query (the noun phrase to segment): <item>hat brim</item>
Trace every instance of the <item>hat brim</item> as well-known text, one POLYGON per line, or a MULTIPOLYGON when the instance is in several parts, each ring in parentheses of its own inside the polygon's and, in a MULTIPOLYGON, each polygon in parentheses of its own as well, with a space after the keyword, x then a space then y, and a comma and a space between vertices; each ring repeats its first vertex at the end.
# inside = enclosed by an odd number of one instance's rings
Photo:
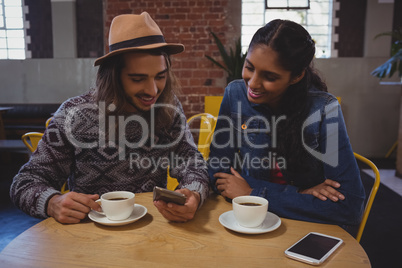
POLYGON ((185 48, 184 45, 180 44, 165 43, 161 43, 159 44, 152 44, 139 47, 122 48, 122 49, 115 50, 95 60, 94 65, 95 66, 101 65, 103 61, 107 58, 123 53, 133 51, 139 51, 156 49, 160 48, 165 51, 168 55, 177 54, 183 52, 185 48))

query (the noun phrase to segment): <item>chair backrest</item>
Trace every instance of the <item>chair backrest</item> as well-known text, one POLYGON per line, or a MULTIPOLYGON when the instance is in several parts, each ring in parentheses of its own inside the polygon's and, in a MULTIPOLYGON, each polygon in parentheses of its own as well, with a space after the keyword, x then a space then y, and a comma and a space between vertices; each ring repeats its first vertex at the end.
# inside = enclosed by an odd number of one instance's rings
POLYGON ((34 152, 36 150, 37 146, 43 135, 43 133, 37 132, 28 132, 23 135, 21 139, 22 139, 23 142, 31 152, 34 152))
POLYGON ((363 214, 362 219, 360 223, 356 237, 356 240, 360 243, 361 238, 371 209, 373 202, 378 190, 380 183, 380 175, 378 169, 374 163, 368 159, 356 153, 354 153, 356 159, 368 165, 373 171, 375 175, 375 180, 369 195, 363 214))
MULTIPOLYGON (((208 157, 210 150, 210 145, 212 141, 213 133, 216 124, 217 118, 212 115, 208 113, 201 113, 193 116, 188 119, 187 122, 191 130, 195 130, 192 128, 199 120, 199 124, 196 129, 198 134, 198 149, 206 161, 208 157)), ((171 190, 175 190, 179 184, 177 179, 171 177, 168 169, 167 185, 167 189, 171 190)))
MULTIPOLYGON (((34 152, 37 148, 39 142, 42 138, 44 134, 39 132, 28 132, 28 133, 23 134, 21 138, 23 142, 31 152, 34 152)), ((67 188, 67 183, 64 183, 61 189, 61 193, 63 194, 69 192, 69 191, 67 188)), ((52 118, 51 116, 46 122, 46 129, 48 125, 52 118)))
POLYGON ((45 124, 46 129, 47 128, 49 124, 53 118, 54 117, 49 117, 51 118, 48 118, 45 124))
MULTIPOLYGON (((43 133, 39 132, 28 132, 28 133, 23 134, 21 138, 23 142, 31 152, 34 152, 36 150, 37 146, 43 135, 43 133)), ((47 128, 50 122, 53 118, 54 117, 51 117, 46 120, 45 127, 47 128)))
POLYGON ((205 96, 204 101, 204 112, 207 113, 208 113, 216 117, 218 117, 221 103, 223 98, 223 96, 205 96))
POLYGON ((217 117, 214 116, 208 113, 201 113, 193 116, 188 119, 187 122, 190 128, 190 130, 195 130, 192 128, 194 120, 195 121, 200 121, 200 124, 198 128, 197 126, 198 138, 198 149, 201 153, 206 161, 208 157, 210 150, 209 150, 217 120, 217 117))

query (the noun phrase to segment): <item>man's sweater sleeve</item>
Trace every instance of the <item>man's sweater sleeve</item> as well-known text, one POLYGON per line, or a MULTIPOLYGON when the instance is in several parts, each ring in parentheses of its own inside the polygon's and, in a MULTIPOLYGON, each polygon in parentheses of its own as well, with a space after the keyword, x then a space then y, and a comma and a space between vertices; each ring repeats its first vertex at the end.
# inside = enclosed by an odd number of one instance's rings
POLYGON ((45 218, 49 216, 46 214, 48 200, 55 194, 59 194, 62 186, 67 180, 72 168, 73 158, 73 149, 66 136, 63 129, 64 116, 62 112, 56 113, 38 144, 37 150, 31 155, 30 159, 20 170, 18 174, 14 177, 10 190, 10 196, 12 201, 19 209, 32 216, 40 218, 45 218))

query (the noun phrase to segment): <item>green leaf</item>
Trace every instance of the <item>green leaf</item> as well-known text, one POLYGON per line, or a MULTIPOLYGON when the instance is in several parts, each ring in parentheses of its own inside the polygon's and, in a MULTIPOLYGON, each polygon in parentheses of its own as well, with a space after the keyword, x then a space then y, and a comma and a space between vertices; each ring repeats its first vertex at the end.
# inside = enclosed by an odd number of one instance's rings
POLYGON ((211 61, 220 68, 224 69, 227 73, 228 77, 228 82, 234 79, 242 79, 242 69, 247 53, 243 54, 241 47, 241 39, 236 40, 234 48, 230 47, 229 50, 226 50, 219 38, 212 31, 211 33, 220 53, 220 55, 224 63, 222 64, 216 60, 209 56, 205 55, 205 57, 211 61))
POLYGON ((211 33, 214 39, 223 60, 226 66, 229 67, 231 65, 230 58, 230 57, 227 52, 219 38, 212 32, 211 33))
POLYGON ((378 34, 374 37, 374 40, 380 37, 385 36, 389 36, 391 37, 393 42, 391 45, 391 56, 395 55, 401 48, 402 50, 402 27, 400 27, 392 31, 385 32, 378 34))
POLYGON ((402 53, 402 49, 399 50, 399 51, 384 63, 371 72, 371 75, 379 78, 390 77, 394 74, 397 69, 399 70, 399 76, 401 76, 401 69, 402 53))
POLYGON ((206 57, 213 62, 213 63, 227 72, 229 72, 229 70, 224 66, 218 62, 214 59, 209 56, 206 55, 205 57, 206 57))
POLYGON ((402 41, 402 28, 397 28, 399 29, 396 29, 392 31, 385 32, 378 34, 374 37, 374 40, 380 37, 385 36, 389 36, 396 40, 402 41))

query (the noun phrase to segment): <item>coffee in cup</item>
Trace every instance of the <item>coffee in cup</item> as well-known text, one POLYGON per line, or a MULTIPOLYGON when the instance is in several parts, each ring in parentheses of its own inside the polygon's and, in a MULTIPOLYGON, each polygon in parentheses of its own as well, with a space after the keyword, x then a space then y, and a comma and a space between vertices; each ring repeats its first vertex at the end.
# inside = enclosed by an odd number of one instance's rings
POLYGON ((266 217, 268 208, 268 200, 264 198, 256 196, 239 196, 232 200, 233 211, 235 218, 239 225, 244 227, 253 228, 258 227, 262 224, 266 217))
POLYGON ((102 209, 106 217, 110 220, 116 221, 123 220, 127 219, 132 213, 134 208, 135 200, 135 194, 131 192, 125 191, 112 191, 114 192, 109 192, 102 195, 100 199, 96 201, 100 201, 102 209))

